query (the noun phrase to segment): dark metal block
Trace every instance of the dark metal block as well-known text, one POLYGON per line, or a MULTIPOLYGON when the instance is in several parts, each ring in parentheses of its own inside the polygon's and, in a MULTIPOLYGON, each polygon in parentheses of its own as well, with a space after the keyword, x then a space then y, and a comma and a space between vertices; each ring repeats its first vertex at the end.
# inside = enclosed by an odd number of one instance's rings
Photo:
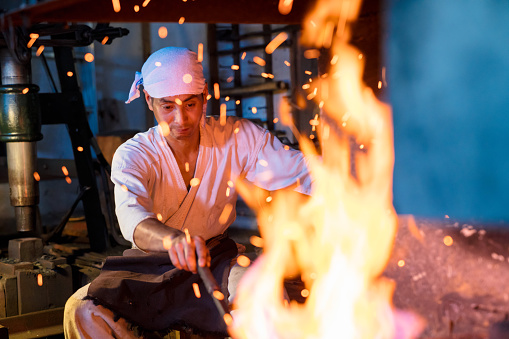
POLYGON ((17 286, 17 280, 15 275, 2 274, 0 277, 0 318, 6 318, 4 317, 14 316, 18 314, 17 286))
POLYGON ((39 238, 21 238, 17 239, 9 240, 8 250, 10 259, 17 259, 21 261, 34 261, 38 258, 43 254, 43 249, 42 240, 39 238))

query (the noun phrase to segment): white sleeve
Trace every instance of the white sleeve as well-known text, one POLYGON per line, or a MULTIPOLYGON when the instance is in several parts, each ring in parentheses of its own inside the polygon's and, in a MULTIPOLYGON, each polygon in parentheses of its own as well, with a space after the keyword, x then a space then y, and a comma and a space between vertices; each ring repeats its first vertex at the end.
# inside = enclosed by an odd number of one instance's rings
POLYGON ((265 130, 256 142, 255 153, 247 167, 246 178, 247 180, 264 189, 272 191, 288 187, 296 183, 299 184, 295 191, 309 195, 311 194, 312 179, 309 173, 305 158, 301 152, 284 146, 273 134, 265 130))
POLYGON ((120 228, 124 238, 134 244, 133 236, 136 226, 141 222, 149 218, 156 218, 156 216, 152 211, 153 201, 150 195, 150 164, 147 160, 142 158, 138 152, 134 152, 123 144, 115 153, 112 163, 111 179, 114 184, 114 192, 116 209, 116 213, 120 228))

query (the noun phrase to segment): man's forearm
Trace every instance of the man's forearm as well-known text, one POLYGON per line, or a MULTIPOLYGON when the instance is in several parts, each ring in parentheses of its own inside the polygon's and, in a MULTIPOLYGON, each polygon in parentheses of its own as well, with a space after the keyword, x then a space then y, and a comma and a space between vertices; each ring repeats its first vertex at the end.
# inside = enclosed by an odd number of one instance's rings
POLYGON ((143 250, 148 251, 159 252, 163 252, 167 251, 163 245, 163 239, 168 236, 173 238, 184 233, 163 224, 156 219, 146 219, 136 226, 133 237, 136 246, 143 250))

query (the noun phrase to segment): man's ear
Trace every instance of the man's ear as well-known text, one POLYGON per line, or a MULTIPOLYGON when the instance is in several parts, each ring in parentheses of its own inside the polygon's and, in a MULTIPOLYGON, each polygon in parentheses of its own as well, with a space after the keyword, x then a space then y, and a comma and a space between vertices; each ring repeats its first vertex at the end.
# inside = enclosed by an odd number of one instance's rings
POLYGON ((148 107, 152 112, 153 110, 153 100, 152 98, 144 88, 143 90, 148 107))
POLYGON ((203 98, 205 103, 207 101, 207 97, 209 93, 208 92, 208 85, 206 82, 205 85, 203 92, 203 98))

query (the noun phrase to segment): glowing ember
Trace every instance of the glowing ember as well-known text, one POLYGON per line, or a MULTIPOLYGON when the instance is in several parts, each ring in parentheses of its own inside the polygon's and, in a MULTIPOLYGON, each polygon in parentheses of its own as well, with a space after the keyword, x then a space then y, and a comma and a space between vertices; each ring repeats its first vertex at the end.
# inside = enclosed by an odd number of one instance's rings
POLYGON ((186 238, 186 241, 189 245, 191 242, 191 237, 189 232, 187 228, 184 229, 184 230, 186 238))
POLYGON ((405 266, 405 261, 403 260, 399 260, 398 262, 398 266, 401 267, 405 266))
POLYGON ((197 186, 199 185, 201 180, 198 178, 192 178, 190 181, 190 186, 193 187, 197 186))
POLYGON ((113 8, 114 11, 118 13, 119 11, 120 13, 121 8, 120 4, 120 0, 112 0, 113 8))
POLYGON ((204 44, 200 43, 198 45, 198 58, 197 56, 198 62, 202 62, 203 60, 203 45, 204 44))
POLYGON ((288 38, 288 34, 285 32, 281 32, 266 46, 265 51, 268 54, 272 54, 276 48, 277 48, 288 38))
POLYGON ((240 69, 239 65, 231 65, 231 69, 234 70, 239 70, 240 69))
POLYGON ((40 56, 44 50, 45 46, 44 48, 44 45, 43 45, 39 46, 39 47, 36 52, 36 56, 40 56))
POLYGON ((161 26, 160 28, 159 26, 158 33, 159 37, 163 39, 167 37, 168 33, 167 28, 163 26, 161 26))
POLYGON ((289 14, 292 8, 293 2, 293 0, 279 0, 278 11, 281 13, 279 14, 285 15, 289 14))
POLYGON ((128 192, 128 189, 126 185, 121 185, 121 189, 126 192, 128 192))
POLYGON ((184 17, 180 17, 178 22, 179 24, 183 24, 185 22, 185 18, 184 17))
POLYGON ((42 274, 38 274, 37 277, 37 282, 38 286, 42 286, 43 284, 43 278, 42 274))
POLYGON ((163 246, 166 250, 170 250, 173 244, 172 240, 170 236, 165 236, 163 239, 163 246))
POLYGON ((94 55, 91 53, 86 53, 84 57, 85 61, 89 62, 89 63, 94 61, 94 55))
POLYGON ((260 66, 264 66, 266 65, 266 61, 263 59, 257 56, 256 55, 253 59, 254 62, 260 66))
POLYGON ((230 203, 226 204, 218 220, 218 222, 222 225, 224 225, 228 220, 233 209, 233 208, 232 204, 228 204, 230 203))
POLYGON ((67 176, 68 177, 65 177, 66 182, 69 184, 73 183, 72 182, 71 178, 67 176))
POLYGON ((226 104, 221 104, 220 107, 220 124, 221 126, 225 126, 226 124, 226 120, 227 114, 226 116, 227 111, 227 107, 226 104))
POLYGON ((201 298, 201 293, 199 287, 200 286, 196 283, 194 283, 192 284, 194 292, 194 293, 197 298, 201 298))
POLYGON ((247 54, 246 52, 243 52, 241 56, 241 60, 244 60, 247 54))
POLYGON ((34 178, 36 181, 40 181, 40 174, 39 176, 38 172, 34 172, 33 174, 34 178))
POLYGON ((214 96, 216 100, 219 100, 220 96, 220 90, 219 85, 218 83, 214 83, 214 96))
POLYGON ((139 5, 135 5, 134 7, 134 11, 137 12, 139 12, 140 8, 139 5))
POLYGON ((224 294, 221 292, 217 290, 216 289, 213 293, 214 298, 216 298, 218 300, 224 300, 224 294))
POLYGON ((159 221, 162 221, 163 219, 162 215, 159 213, 157 213, 157 216, 156 216, 159 221))
POLYGON ((263 239, 257 236, 251 236, 250 239, 250 243, 254 246, 261 248, 263 247, 263 239))
POLYGON ((22 90, 22 94, 27 94, 29 92, 29 88, 25 88, 22 90))
POLYGON ((69 71, 68 73, 67 71, 67 75, 68 77, 72 77, 73 76, 73 72, 69 71))
POLYGON ((252 109, 251 110, 253 114, 256 114, 257 112, 257 107, 252 107, 252 109))
POLYGON ((251 260, 246 256, 245 255, 241 255, 237 258, 237 262, 240 266, 244 267, 248 267, 251 263, 251 260))
POLYGON ((444 244, 447 246, 452 246, 453 244, 453 238, 450 236, 445 236, 443 239, 444 244))

